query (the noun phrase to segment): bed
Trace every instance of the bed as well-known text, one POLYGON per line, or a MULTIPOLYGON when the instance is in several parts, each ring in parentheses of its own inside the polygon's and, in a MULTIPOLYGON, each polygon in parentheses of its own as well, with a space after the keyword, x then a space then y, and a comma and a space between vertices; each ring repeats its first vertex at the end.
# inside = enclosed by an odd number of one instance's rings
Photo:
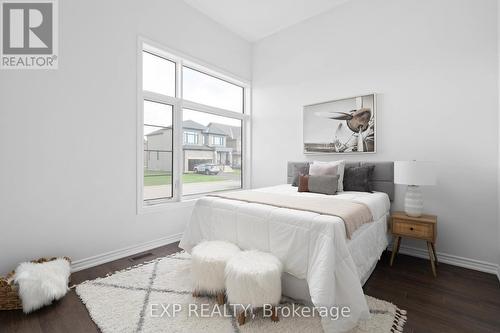
MULTIPOLYGON (((189 252, 197 244, 203 240, 225 240, 235 243, 243 249, 256 249, 272 253, 284 263, 283 288, 283 295, 320 307, 350 306, 350 317, 336 320, 322 317, 322 324, 325 332, 343 332, 355 327, 358 321, 369 317, 369 312, 361 287, 369 277, 382 253, 388 244, 387 223, 389 215, 390 205, 394 195, 393 170, 393 162, 348 162, 345 167, 367 164, 375 165, 373 180, 374 193, 358 192, 340 192, 335 198, 363 204, 369 208, 373 219, 370 223, 365 223, 347 238, 344 220, 336 216, 320 214, 316 212, 277 207, 272 205, 236 200, 213 196, 204 197, 198 200, 179 246, 189 252)), ((265 196, 273 193, 292 198, 296 196, 314 198, 320 198, 326 195, 311 193, 298 193, 296 187, 291 186, 294 167, 305 162, 288 162, 287 184, 251 190, 265 196)))

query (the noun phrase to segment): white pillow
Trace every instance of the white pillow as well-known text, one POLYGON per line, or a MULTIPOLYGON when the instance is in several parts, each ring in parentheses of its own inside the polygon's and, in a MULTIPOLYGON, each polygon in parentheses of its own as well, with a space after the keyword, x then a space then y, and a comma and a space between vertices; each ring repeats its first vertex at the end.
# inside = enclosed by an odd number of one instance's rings
POLYGON ((309 175, 314 176, 336 176, 338 173, 338 166, 327 163, 314 163, 309 166, 309 175))
POLYGON ((322 166, 326 165, 337 168, 337 174, 339 175, 338 184, 338 192, 342 192, 343 190, 343 184, 345 165, 345 161, 343 160, 339 160, 337 161, 324 162, 322 161, 315 161, 310 165, 310 169, 309 174, 314 175, 311 173, 311 169, 322 166), (316 167, 314 166, 316 163, 316 167))
POLYGON ((34 263, 28 262, 22 263, 16 268, 14 280, 19 286, 19 295, 22 301, 23 311, 28 313, 50 304, 53 300, 57 300, 63 297, 68 292, 68 282, 70 274, 70 263, 61 257, 55 260, 43 263, 34 263))

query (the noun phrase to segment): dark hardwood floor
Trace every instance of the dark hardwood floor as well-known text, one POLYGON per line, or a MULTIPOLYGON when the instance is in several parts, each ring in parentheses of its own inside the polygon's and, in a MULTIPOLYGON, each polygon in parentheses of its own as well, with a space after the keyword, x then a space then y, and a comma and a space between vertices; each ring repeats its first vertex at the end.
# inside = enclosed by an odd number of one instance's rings
POLYGON ((390 252, 386 251, 369 280, 364 286, 365 294, 392 302, 399 307, 408 311, 408 321, 405 327, 405 332, 478 332, 500 332, 500 283, 495 275, 480 272, 440 263, 437 268, 437 279, 432 276, 429 260, 398 254, 392 267, 389 266, 390 252))
MULTIPOLYGON (((439 263, 438 278, 433 278, 430 270, 429 261, 399 254, 393 267, 389 267, 389 253, 386 252, 364 287, 365 294, 389 301, 408 311, 408 321, 405 327, 405 332, 441 333, 448 332, 500 332, 500 285, 496 276, 439 263)), ((86 309, 72 289, 63 299, 30 315, 25 315, 20 311, 0 311, 0 333, 18 332, 23 333, 39 332, 50 333, 88 333, 100 331, 90 318, 86 309)), ((72 275, 72 283, 77 284, 86 280, 104 276, 108 273, 178 251, 176 243, 145 252, 146 256, 139 254, 78 272, 72 275)))

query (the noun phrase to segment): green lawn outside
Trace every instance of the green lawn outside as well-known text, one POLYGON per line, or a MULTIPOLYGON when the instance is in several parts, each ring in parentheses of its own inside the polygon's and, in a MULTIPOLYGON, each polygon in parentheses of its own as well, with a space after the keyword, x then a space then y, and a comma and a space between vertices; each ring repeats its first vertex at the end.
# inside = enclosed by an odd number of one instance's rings
POLYGON ((221 181, 226 179, 223 177, 218 176, 214 175, 208 175, 189 173, 184 173, 183 176, 183 183, 207 182, 216 181, 221 181))
MULTIPOLYGON (((144 181, 144 186, 150 186, 171 184, 171 175, 165 173, 160 171, 145 170, 144 181)), ((183 183, 193 183, 204 182, 221 181, 226 179, 219 176, 198 174, 192 173, 184 173, 182 177, 183 183)))

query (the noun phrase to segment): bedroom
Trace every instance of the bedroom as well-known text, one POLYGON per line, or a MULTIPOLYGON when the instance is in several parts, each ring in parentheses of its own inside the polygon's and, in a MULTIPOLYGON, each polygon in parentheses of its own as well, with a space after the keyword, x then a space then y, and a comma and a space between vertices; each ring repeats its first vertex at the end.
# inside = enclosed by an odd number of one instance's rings
MULTIPOLYGON (((209 196, 223 189, 260 189, 287 185, 289 172, 288 162, 432 162, 433 186, 421 186, 425 214, 436 216, 435 250, 438 263, 434 277, 426 241, 404 237, 391 267, 390 260, 394 236, 389 222, 385 234, 388 245, 369 269, 352 289, 393 305, 406 313, 404 321, 388 315, 391 329, 395 319, 405 332, 499 332, 500 286, 499 158, 499 4, 494 0, 472 0, 224 1, 92 1, 44 1, 52 4, 52 68, 7 68, 3 59, 0 75, 1 176, 0 187, 0 276, 6 276, 23 262, 38 258, 71 257, 71 287, 181 251, 178 245, 198 205, 209 200, 238 200, 209 196), (340 112, 370 108, 374 129, 373 153, 366 141, 348 140, 349 152, 305 152, 305 143, 332 144, 337 123, 347 132, 349 119, 305 120, 348 98, 348 107, 332 111, 338 119, 340 112), (167 122, 144 123, 149 103, 159 104, 167 122), (153 134, 160 134, 173 140, 160 140, 161 146, 153 148, 153 134), (146 88, 148 67, 153 74, 152 88, 146 88), (373 95, 373 106, 358 97, 373 95), (225 90, 224 99, 215 93, 225 90)), ((20 309, 0 311, 0 332, 21 332, 108 332, 137 330, 146 290, 137 290, 135 295, 115 288, 96 295, 84 305, 73 287, 62 299, 26 315, 20 309), (104 306, 97 311, 93 301, 104 306)), ((393 198, 388 193, 389 215, 404 211, 408 185, 393 172, 406 169, 398 163, 386 181, 392 182, 393 198)), ((320 331, 318 318, 286 318, 281 312, 278 321, 250 319, 238 329, 251 330, 260 323, 280 332, 280 325, 312 325, 320 331)), ((279 258, 286 273, 301 244, 282 254, 261 244, 243 244, 241 250, 257 249, 279 258)), ((164 315, 150 332, 194 331, 195 319, 180 324, 164 315)), ((341 218, 284 207, 291 217, 319 214, 330 220, 341 218)), ((249 242, 263 240, 263 231, 250 222, 249 242)), ((2 46, 2 58, 26 59, 2 46)), ((136 271, 141 279, 149 280, 151 271, 136 271)), ((47 34, 34 30, 39 39, 46 44, 47 34)), ((153 306, 146 304, 144 313, 152 314, 153 306)), ((286 189, 298 195, 298 188, 288 185, 286 189)), ((3 15, 1 28, 7 32, 3 15)))

